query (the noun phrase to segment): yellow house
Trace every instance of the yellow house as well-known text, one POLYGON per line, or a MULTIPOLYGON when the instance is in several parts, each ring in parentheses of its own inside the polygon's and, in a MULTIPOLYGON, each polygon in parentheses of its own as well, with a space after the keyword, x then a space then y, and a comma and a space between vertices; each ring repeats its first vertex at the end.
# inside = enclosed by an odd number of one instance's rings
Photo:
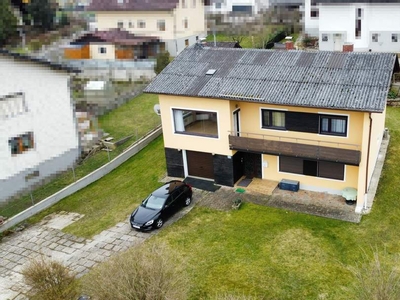
POLYGON ((92 0, 87 10, 96 13, 96 30, 108 30, 114 28, 118 28, 126 30, 136 35, 140 35, 158 37, 165 43, 167 49, 172 56, 175 56, 188 46, 193 45, 197 39, 206 35, 204 11, 204 7, 201 0, 158 0, 144 1, 110 0, 106 1, 100 0, 92 0))
POLYGON ((356 212, 361 212, 384 135, 386 98, 394 70, 400 70, 395 54, 283 51, 248 49, 208 48, 197 45, 184 51, 162 72, 154 79, 144 92, 159 94, 160 106, 168 175, 180 177, 192 176, 211 179, 217 184, 232 186, 243 176, 278 181, 285 179, 299 181, 300 189, 337 194, 341 194, 344 188, 349 187, 357 190, 357 201, 356 212))

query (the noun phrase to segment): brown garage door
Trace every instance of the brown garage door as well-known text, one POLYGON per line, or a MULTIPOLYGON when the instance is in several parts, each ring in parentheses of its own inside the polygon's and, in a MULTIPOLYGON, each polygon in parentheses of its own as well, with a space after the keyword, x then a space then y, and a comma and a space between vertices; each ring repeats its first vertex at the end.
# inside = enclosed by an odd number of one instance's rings
POLYGON ((208 153, 199 152, 193 151, 186 151, 188 170, 189 175, 206 178, 214 179, 213 157, 212 154, 208 153))

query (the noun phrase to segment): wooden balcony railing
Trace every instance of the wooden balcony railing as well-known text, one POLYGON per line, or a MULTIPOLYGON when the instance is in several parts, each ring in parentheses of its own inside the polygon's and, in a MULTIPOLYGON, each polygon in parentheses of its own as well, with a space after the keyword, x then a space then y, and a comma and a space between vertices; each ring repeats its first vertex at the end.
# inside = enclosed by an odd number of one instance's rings
POLYGON ((359 145, 345 143, 297 138, 281 137, 279 136, 230 131, 229 134, 229 146, 231 150, 235 150, 249 152, 253 152, 276 155, 290 156, 344 163, 351 165, 359 165, 361 157, 361 153, 359 145))

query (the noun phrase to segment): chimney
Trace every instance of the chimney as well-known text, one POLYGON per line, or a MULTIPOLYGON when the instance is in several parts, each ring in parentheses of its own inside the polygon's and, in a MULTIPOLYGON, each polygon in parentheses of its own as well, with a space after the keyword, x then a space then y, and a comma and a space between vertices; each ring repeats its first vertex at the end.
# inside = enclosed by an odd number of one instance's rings
POLYGON ((286 41, 285 45, 285 49, 288 50, 294 50, 294 45, 293 41, 286 41))
POLYGON ((343 52, 353 52, 354 50, 354 44, 352 43, 345 43, 343 46, 343 52))

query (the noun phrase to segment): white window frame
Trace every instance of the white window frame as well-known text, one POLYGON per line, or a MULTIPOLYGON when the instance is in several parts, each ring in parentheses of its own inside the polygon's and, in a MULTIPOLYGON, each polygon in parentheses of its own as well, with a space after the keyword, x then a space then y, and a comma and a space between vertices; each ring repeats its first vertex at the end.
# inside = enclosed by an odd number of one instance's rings
POLYGON ((173 135, 182 136, 190 136, 196 138, 203 138, 207 139, 220 140, 221 136, 220 129, 220 115, 219 111, 215 110, 202 109, 190 107, 177 107, 173 106, 175 107, 170 107, 170 112, 172 124, 171 128, 172 132, 173 135), (174 110, 191 111, 200 111, 207 112, 216 113, 217 119, 217 137, 205 136, 201 135, 191 134, 180 133, 175 131, 175 125, 174 110))

